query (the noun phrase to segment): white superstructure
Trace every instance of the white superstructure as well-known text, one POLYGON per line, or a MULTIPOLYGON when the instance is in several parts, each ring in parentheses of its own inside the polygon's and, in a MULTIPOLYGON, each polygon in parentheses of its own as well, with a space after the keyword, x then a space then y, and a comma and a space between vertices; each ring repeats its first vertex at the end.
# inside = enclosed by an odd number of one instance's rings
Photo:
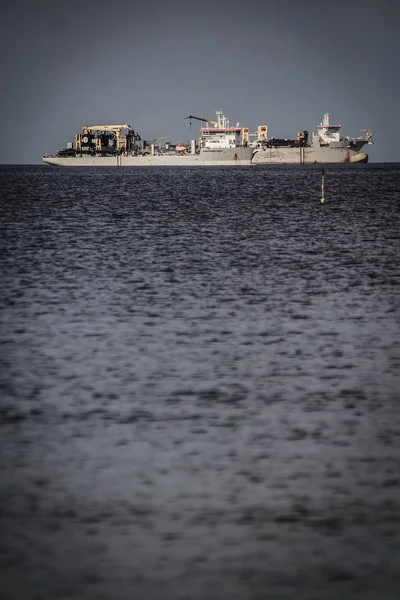
POLYGON ((329 144, 332 142, 340 142, 340 133, 341 125, 330 125, 329 113, 325 113, 323 117, 322 123, 317 126, 317 134, 319 139, 322 144, 329 144))
POLYGON ((237 123, 236 127, 230 127, 230 122, 221 111, 217 110, 216 113, 218 120, 213 127, 200 128, 201 139, 200 137, 200 147, 207 149, 214 150, 228 148, 237 148, 243 145, 243 128, 241 128, 239 122, 237 123))

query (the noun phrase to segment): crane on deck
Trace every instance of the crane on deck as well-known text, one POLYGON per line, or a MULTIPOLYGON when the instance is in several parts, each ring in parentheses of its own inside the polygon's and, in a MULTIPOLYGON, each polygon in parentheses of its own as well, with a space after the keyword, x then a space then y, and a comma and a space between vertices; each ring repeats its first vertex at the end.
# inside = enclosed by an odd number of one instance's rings
POLYGON ((97 152, 101 152, 103 148, 103 143, 100 134, 108 134, 116 139, 116 149, 120 152, 126 152, 132 149, 136 142, 141 139, 139 135, 135 133, 129 124, 125 123, 126 124, 108 125, 83 125, 81 133, 75 135, 77 151, 81 152, 83 147, 95 148, 97 152))
POLYGON ((112 125, 99 125, 91 126, 83 125, 82 130, 82 134, 87 134, 93 131, 109 131, 115 133, 119 136, 122 129, 126 129, 133 130, 127 123, 124 124, 112 125))
POLYGON ((193 119, 211 124, 215 126, 217 126, 219 125, 218 121, 208 119, 204 118, 200 118, 196 116, 190 115, 183 120, 190 119, 190 128, 191 126, 191 120, 193 119))

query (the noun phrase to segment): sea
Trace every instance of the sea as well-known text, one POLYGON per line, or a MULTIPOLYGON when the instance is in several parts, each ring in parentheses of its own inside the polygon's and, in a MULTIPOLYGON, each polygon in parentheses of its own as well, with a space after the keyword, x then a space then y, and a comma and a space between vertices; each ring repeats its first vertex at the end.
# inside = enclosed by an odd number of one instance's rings
POLYGON ((400 164, 325 165, 324 203, 321 199, 322 166, 67 168, 10 165, 1 167, 0 240, 0 587, 2 600, 398 600, 400 581, 400 164))

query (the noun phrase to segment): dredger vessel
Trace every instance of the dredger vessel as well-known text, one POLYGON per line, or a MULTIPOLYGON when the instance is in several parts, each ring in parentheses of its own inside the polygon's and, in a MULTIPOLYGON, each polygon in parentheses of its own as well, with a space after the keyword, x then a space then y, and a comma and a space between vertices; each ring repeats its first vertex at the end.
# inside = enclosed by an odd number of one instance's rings
POLYGON ((144 141, 128 123, 117 125, 84 125, 81 132, 75 135, 75 142, 68 143, 66 148, 60 150, 54 155, 46 155, 42 157, 45 163, 56 166, 203 166, 282 164, 297 164, 355 162, 368 162, 368 156, 360 151, 364 145, 372 143, 372 135, 368 130, 364 130, 359 138, 340 138, 340 125, 330 125, 329 115, 325 114, 323 120, 309 142, 308 131, 304 130, 293 139, 269 137, 267 125, 260 125, 255 133, 249 133, 248 127, 241 127, 238 121, 234 127, 221 111, 216 111, 217 121, 189 115, 186 119, 202 121, 208 125, 200 129, 200 136, 198 140, 193 139, 187 143, 182 142, 176 145, 169 141, 161 142, 166 136, 144 141))

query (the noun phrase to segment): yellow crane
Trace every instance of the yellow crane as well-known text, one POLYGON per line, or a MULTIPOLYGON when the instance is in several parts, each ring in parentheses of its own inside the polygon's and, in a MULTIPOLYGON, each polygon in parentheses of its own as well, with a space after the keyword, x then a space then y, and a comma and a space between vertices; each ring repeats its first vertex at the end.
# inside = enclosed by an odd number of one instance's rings
POLYGON ((124 129, 131 129, 131 127, 127 124, 120 124, 118 125, 99 125, 91 126, 83 125, 82 129, 82 133, 86 134, 91 132, 89 131, 111 131, 116 133, 119 135, 121 130, 124 129))
MULTIPOLYGON (((122 130, 127 129, 131 132, 133 132, 132 128, 126 122, 125 124, 111 125, 92 125, 94 126, 83 125, 81 134, 76 134, 76 148, 79 152, 82 146, 82 142, 86 143, 89 140, 85 138, 92 133, 101 131, 105 132, 106 131, 113 133, 116 137, 117 141, 117 146, 120 151, 127 151, 127 137, 124 135, 122 135, 122 130)), ((96 148, 99 152, 101 149, 101 142, 100 138, 95 140, 96 148)))

